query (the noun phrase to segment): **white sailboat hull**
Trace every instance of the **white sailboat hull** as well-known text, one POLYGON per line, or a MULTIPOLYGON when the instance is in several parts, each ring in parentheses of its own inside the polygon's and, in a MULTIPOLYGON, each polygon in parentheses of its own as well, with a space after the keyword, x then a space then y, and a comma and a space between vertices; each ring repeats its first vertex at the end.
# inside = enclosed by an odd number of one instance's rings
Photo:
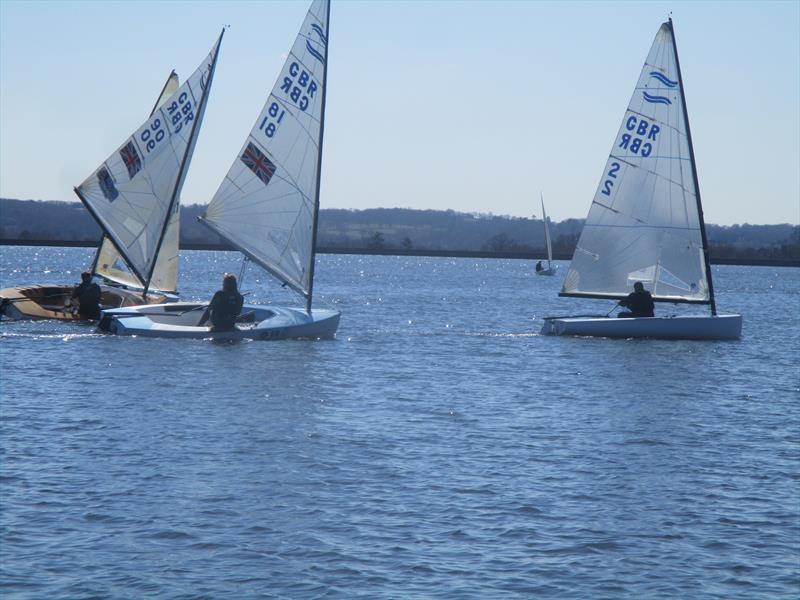
POLYGON ((557 267, 550 267, 536 272, 537 275, 550 276, 556 275, 555 274, 557 269, 557 267))
POLYGON ((276 340, 300 338, 319 339, 333 338, 337 330, 341 312, 329 309, 312 309, 310 313, 300 308, 294 308, 247 304, 243 306, 239 322, 233 330, 213 331, 206 325, 197 325, 209 303, 194 303, 181 302, 156 305, 148 305, 125 309, 104 310, 99 327, 102 331, 118 335, 164 338, 173 338, 235 340, 239 339, 276 340))
POLYGON ((703 315, 630 318, 592 317, 546 317, 541 333, 547 335, 559 335, 622 338, 645 338, 699 340, 718 340, 737 339, 741 336, 742 316, 730 314, 713 316, 703 315))

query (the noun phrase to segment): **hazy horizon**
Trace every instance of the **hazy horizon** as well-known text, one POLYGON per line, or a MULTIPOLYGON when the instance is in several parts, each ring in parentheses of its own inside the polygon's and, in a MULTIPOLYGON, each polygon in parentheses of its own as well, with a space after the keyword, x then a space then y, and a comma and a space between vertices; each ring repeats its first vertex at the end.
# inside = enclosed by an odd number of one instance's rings
MULTIPOLYGON (((539 215, 539 191, 554 222, 586 216, 610 148, 642 64, 658 28, 672 10, 684 79, 706 222, 718 225, 800 223, 800 2, 595 3, 587 2, 332 2, 330 63, 321 202, 321 208, 363 209, 396 207, 517 216, 539 215)), ((204 123, 182 195, 187 203, 207 203, 227 171, 264 102, 308 7, 308 2, 99 3, 95 2, 0 2, 0 195, 10 198, 73 201, 72 187, 82 181, 142 123, 171 68, 186 78, 205 56, 224 25, 228 25, 204 123)))

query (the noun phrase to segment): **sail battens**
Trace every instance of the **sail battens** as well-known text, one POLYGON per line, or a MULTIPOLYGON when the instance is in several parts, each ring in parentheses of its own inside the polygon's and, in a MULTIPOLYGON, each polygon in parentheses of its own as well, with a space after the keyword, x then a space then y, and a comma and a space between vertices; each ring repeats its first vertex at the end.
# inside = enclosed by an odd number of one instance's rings
POLYGON ((624 297, 630 292, 633 282, 642 281, 651 292, 674 301, 709 303, 709 288, 707 274, 699 249, 704 248, 702 222, 698 214, 696 178, 692 159, 683 97, 671 28, 666 24, 659 29, 637 80, 607 160, 562 289, 562 294, 586 297, 624 297))
POLYGON ((137 286, 173 291, 176 286, 179 217, 172 207, 180 191, 184 166, 188 164, 196 137, 199 107, 197 97, 203 99, 207 91, 203 79, 210 68, 219 45, 219 39, 206 59, 189 79, 179 86, 176 74, 171 74, 149 118, 75 190, 101 225, 118 253, 110 252, 103 248, 96 262, 98 275, 118 277, 119 257, 134 274, 137 286))
MULTIPOLYGON (((560 292, 558 296, 563 297, 588 298, 593 299, 601 299, 620 300, 626 298, 628 294, 605 293, 560 292)), ((700 300, 690 299, 680 296, 664 296, 652 295, 653 300, 657 302, 679 304, 691 304, 706 305, 710 304, 710 300, 700 300)))
POLYGON ((307 294, 301 288, 295 285, 290 281, 286 281, 290 276, 268 263, 263 262, 258 256, 246 247, 234 242, 230 233, 218 228, 210 222, 199 216, 199 221, 207 226, 211 229, 218 235, 235 247, 250 260, 257 264, 268 272, 273 276, 282 281, 295 291, 304 296, 307 294))
POLYGON ((216 230, 224 231, 227 240, 278 279, 306 297, 310 296, 313 258, 313 238, 316 225, 314 208, 318 195, 325 71, 327 50, 328 0, 314 0, 276 81, 242 147, 205 212, 204 221, 216 230))
POLYGON ((595 228, 616 229, 646 229, 669 230, 693 232, 699 232, 699 228, 695 227, 691 228, 687 227, 662 225, 651 225, 643 223, 627 225, 623 224, 604 224, 596 223, 594 224, 585 224, 584 227, 595 228))

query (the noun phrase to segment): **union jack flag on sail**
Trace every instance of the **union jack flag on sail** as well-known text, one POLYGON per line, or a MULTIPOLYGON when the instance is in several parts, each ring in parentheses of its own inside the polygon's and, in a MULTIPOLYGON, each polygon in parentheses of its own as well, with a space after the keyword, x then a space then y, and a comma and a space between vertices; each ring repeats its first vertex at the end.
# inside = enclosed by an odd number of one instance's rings
POLYGON ((131 141, 120 150, 120 155, 128 171, 129 177, 131 179, 141 170, 142 164, 139 156, 133 141, 131 141))
POLYGON ((268 184, 277 167, 270 161, 268 157, 257 148, 252 142, 248 142, 248 145, 240 159, 266 186, 268 184))
POLYGON ((101 167, 97 173, 97 178, 102 192, 104 196, 109 202, 113 202, 118 197, 119 193, 115 186, 114 182, 106 167, 101 167))

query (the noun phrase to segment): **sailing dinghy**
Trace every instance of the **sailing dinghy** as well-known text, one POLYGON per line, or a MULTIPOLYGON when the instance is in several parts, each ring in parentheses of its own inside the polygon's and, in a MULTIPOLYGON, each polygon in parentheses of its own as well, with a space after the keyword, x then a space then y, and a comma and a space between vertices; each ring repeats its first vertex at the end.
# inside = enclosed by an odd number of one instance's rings
POLYGON ((710 315, 663 316, 634 318, 610 318, 606 316, 546 317, 542 334, 636 338, 693 339, 739 339, 741 331, 742 316, 717 314, 695 159, 673 26, 671 19, 660 27, 638 80, 610 154, 559 296, 621 300, 627 296, 635 282, 641 282, 651 293, 654 301, 710 305, 710 315))
POLYGON ((280 74, 240 152, 200 220, 244 254, 245 260, 258 264, 283 284, 303 296, 306 308, 284 307, 244 304, 241 321, 234 330, 216 331, 198 324, 209 303, 170 303, 104 311, 100 326, 102 330, 121 335, 178 338, 249 339, 332 338, 337 330, 340 312, 329 309, 311 309, 312 301, 327 79, 329 0, 314 0, 280 74))
MULTIPOLYGON (((101 309, 149 304, 175 299, 177 288, 179 230, 179 195, 194 148, 211 81, 210 77, 222 37, 222 33, 206 59, 182 87, 174 70, 169 76, 146 122, 86 180, 74 190, 104 232, 92 264, 93 279, 101 288, 101 309)), ((0 314, 11 319, 54 319, 76 321, 81 319, 70 302, 75 285, 36 285, 0 290, 0 314)))
POLYGON ((554 276, 558 266, 552 264, 552 247, 549 229, 549 220, 546 214, 542 194, 541 201, 545 237, 547 252, 547 267, 539 269, 538 266, 541 263, 537 263, 536 275, 554 276))
MULTIPOLYGON (((39 320, 50 319, 76 321, 81 319, 72 303, 72 294, 75 288, 75 284, 44 284, 21 286, 0 290, 0 316, 15 320, 39 320)), ((124 259, 104 232, 91 266, 92 279, 101 287, 101 307, 108 308, 143 304, 144 300, 141 295, 144 285, 124 263, 124 259)), ((148 302, 166 301, 167 295, 177 293, 177 269, 179 214, 176 209, 171 218, 165 239, 157 258, 152 287, 160 292, 148 294, 148 302)), ((179 87, 179 76, 172 70, 150 114, 154 113, 179 87)))

